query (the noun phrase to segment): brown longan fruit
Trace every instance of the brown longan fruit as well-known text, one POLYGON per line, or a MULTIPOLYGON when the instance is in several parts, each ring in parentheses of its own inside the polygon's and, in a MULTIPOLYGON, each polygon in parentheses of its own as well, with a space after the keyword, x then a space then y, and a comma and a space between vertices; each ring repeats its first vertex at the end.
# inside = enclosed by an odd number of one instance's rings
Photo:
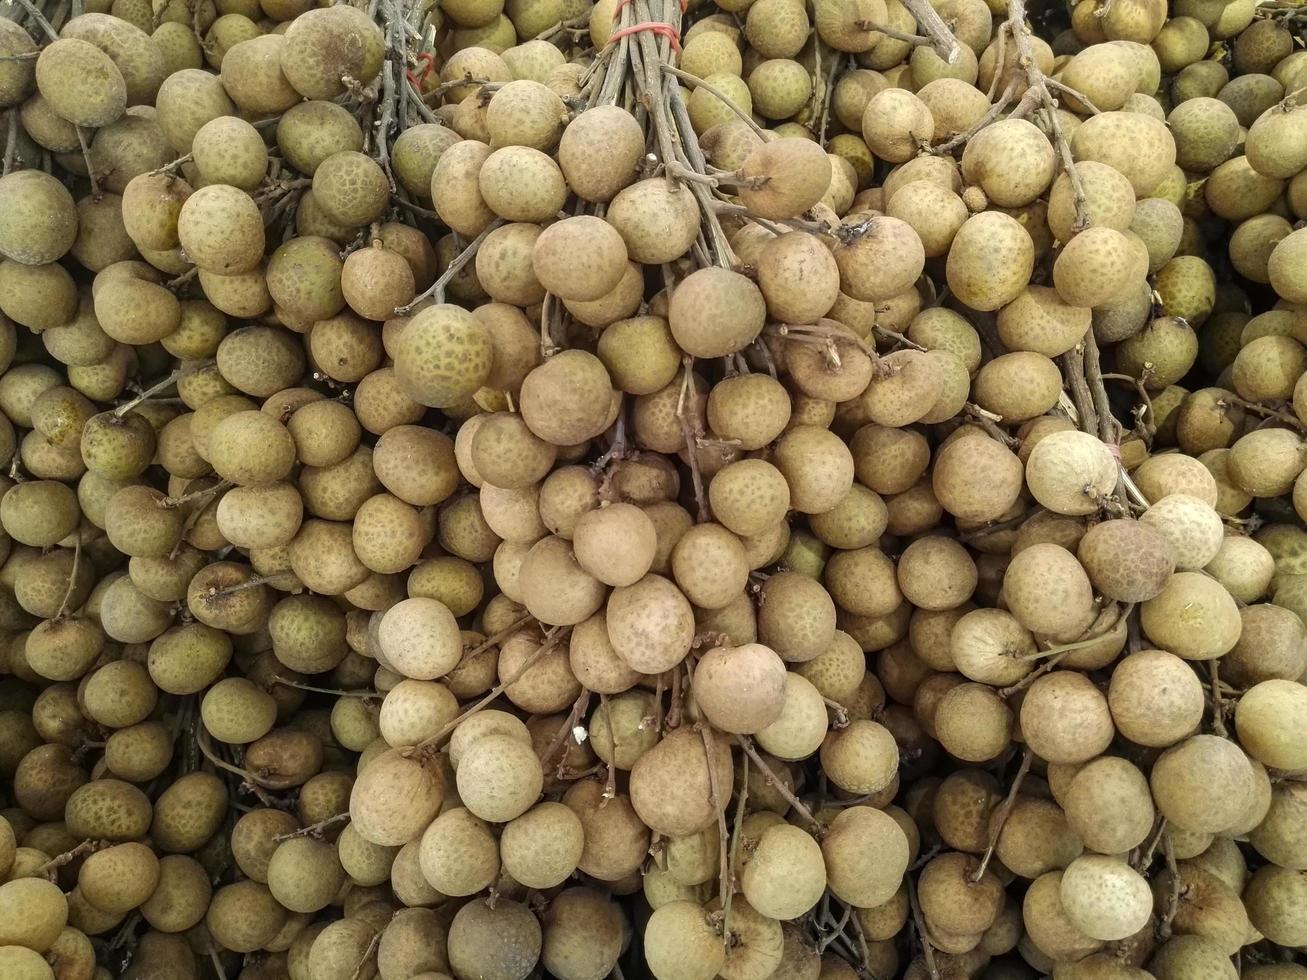
POLYGON ((1024 481, 1020 459, 1004 446, 986 437, 972 437, 955 440, 937 453, 931 483, 935 495, 946 510, 959 519, 980 522, 997 520, 1015 503, 1024 481))
POLYGON ((205 919, 207 927, 215 940, 224 947, 239 952, 249 952, 262 947, 279 932, 288 913, 272 896, 266 885, 246 880, 226 886, 215 892, 205 919))
POLYGON ((0 933, 0 940, 8 947, 20 946, 39 953, 45 952, 55 943, 66 924, 69 912, 67 902, 57 886, 43 878, 27 877, 12 880, 0 886, 0 907, 5 913, 5 927, 0 933))
POLYGON ((292 912, 305 913, 316 912, 331 903, 346 878, 334 846, 329 842, 308 837, 299 837, 286 840, 278 844, 270 859, 267 870, 268 888, 278 903, 292 912))
POLYGON ((1166 746, 1193 732, 1201 718, 1203 703, 1201 683, 1191 669, 1175 655, 1156 650, 1138 652, 1121 661, 1113 671, 1109 700, 1117 726, 1126 737, 1142 745, 1166 746))
POLYGON ((197 860, 185 855, 166 855, 158 860, 158 882, 151 895, 140 907, 142 915, 152 928, 162 932, 179 933, 193 927, 203 918, 209 904, 212 892, 207 873, 197 860))
POLYGON ((98 909, 110 914, 125 914, 140 905, 152 895, 159 881, 160 863, 154 852, 142 844, 129 842, 116 845, 90 855, 82 865, 78 873, 78 886, 84 898, 98 909))
POLYGON ((619 232, 626 243, 628 255, 634 261, 644 264, 654 264, 673 261, 687 252, 698 233, 699 218, 698 205, 689 190, 678 185, 674 187, 665 180, 650 178, 632 183, 616 193, 611 200, 606 218, 619 232))
POLYGON ((439 809, 444 797, 444 783, 439 768, 417 757, 407 758, 399 750, 389 749, 374 759, 358 776, 351 791, 350 802, 351 821, 364 839, 386 846, 397 846, 416 839, 424 830, 439 809))
POLYGON ((1039 678, 1028 688, 1020 710, 1021 732, 1027 743, 1041 758, 1058 763, 1084 762, 1102 752, 1111 741, 1115 731, 1106 699, 1085 675, 1069 671, 1057 671, 1039 678))
MULTIPOLYGON (((666 736, 655 746, 640 756, 631 772, 630 783, 631 802, 640 818, 650 828, 671 836, 683 836, 699 832, 715 818, 716 812, 711 802, 709 764, 715 771, 715 783, 720 787, 730 787, 733 773, 729 748, 723 741, 716 741, 711 764, 706 756, 703 742, 696 732, 679 728, 666 736)), ((719 807, 727 802, 718 795, 719 807)))
POLYGON ((1119 757, 1103 756, 1079 768, 1062 792, 1061 799, 1070 828, 1089 849, 1111 854, 1123 853, 1140 844, 1153 830, 1154 810, 1145 777, 1134 765, 1119 757))

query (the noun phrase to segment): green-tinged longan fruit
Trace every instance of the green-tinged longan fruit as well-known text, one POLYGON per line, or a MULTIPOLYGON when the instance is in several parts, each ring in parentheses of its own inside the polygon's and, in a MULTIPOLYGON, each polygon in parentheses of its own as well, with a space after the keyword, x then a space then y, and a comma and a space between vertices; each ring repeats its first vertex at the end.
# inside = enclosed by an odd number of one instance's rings
POLYGON ((163 557, 171 552, 181 535, 185 516, 183 510, 168 505, 168 498, 158 491, 144 486, 127 486, 118 491, 109 501, 104 513, 104 527, 111 543, 124 554, 135 557, 163 557))
POLYGON ((1175 143, 1164 122, 1139 113, 1114 111, 1100 113, 1087 119, 1071 136, 1073 153, 1078 160, 1092 160, 1109 165, 1129 179, 1138 197, 1148 195, 1161 183, 1175 163, 1175 143))
POLYGON ((836 896, 861 908, 873 908, 890 899, 899 888, 909 861, 909 844, 906 836, 896 820, 887 813, 864 806, 854 806, 839 810, 820 844, 825 861, 829 887, 836 896))
POLYGON ((259 411, 243 411, 226 417, 214 427, 207 440, 207 450, 210 460, 219 476, 243 486, 279 481, 287 476, 295 462, 295 443, 283 424, 267 414, 259 411))
POLYGON ((472 394, 485 382, 491 367, 493 348, 486 328, 464 309, 446 304, 428 307, 415 315, 402 334, 396 359, 396 374, 405 390, 421 403, 439 407, 451 406, 472 394))
POLYGON ((820 583, 800 573, 782 571, 771 576, 762 586, 758 619, 759 639, 787 662, 804 662, 814 659, 827 649, 835 637, 835 606, 829 594, 820 583))
POLYGON ((0 909, 3 913, 4 926, 0 928, 0 947, 24 947, 38 953, 45 953, 53 945, 66 925, 68 917, 68 905, 58 887, 44 878, 28 877, 12 880, 0 886, 0 909))
POLYGON ((7 206, 0 220, 0 255, 28 265, 39 265, 56 261, 72 247, 77 234, 77 214, 71 194, 54 178, 38 170, 25 170, 12 173, 0 179, 0 191, 6 195, 7 206))
POLYGON ((620 233, 626 244, 629 258, 643 264, 656 264, 675 260, 687 252, 698 234, 699 220, 698 206, 692 193, 681 185, 672 186, 665 179, 649 178, 629 185, 612 197, 606 218, 620 233))
POLYGON ((958 231, 948 253, 947 276, 949 286, 962 302, 975 309, 996 310, 1016 298, 1027 285, 1034 260, 1034 244, 1029 234, 1019 221, 1004 213, 987 211, 971 216, 958 231))
POLYGON ((143 844, 129 842, 116 845, 92 854, 82 865, 78 874, 78 886, 84 899, 101 911, 111 914, 122 915, 138 907, 152 895, 159 881, 160 873, 160 862, 151 849, 143 844))
POLYGON ((194 135, 202 125, 212 119, 235 113, 236 107, 219 78, 212 73, 198 68, 190 68, 173 74, 164 80, 155 99, 159 124, 173 148, 179 154, 189 152, 194 135))
POLYGON ((155 454, 157 439, 153 428, 145 417, 133 411, 121 416, 114 412, 105 412, 90 418, 82 429, 81 454, 87 468, 102 477, 117 480, 129 480, 141 476, 155 454))
MULTIPOLYGON (((298 171, 311 177, 323 160, 335 153, 343 151, 358 151, 362 149, 363 139, 358 120, 342 106, 328 101, 316 100, 294 104, 279 117, 276 129, 277 144, 288 162, 298 171)), ((395 149, 396 176, 400 176, 399 149, 410 132, 427 127, 414 127, 397 138, 395 149)), ((424 196, 429 194, 429 186, 424 185, 421 192, 424 196)))
POLYGON ((0 262, 0 312, 12 320, 37 332, 66 324, 76 315, 78 305, 77 290, 66 270, 58 264, 27 266, 10 259, 0 262))
POLYGON ((1158 808, 1168 819, 1187 830, 1216 833, 1233 825, 1242 815, 1253 779, 1253 769, 1244 753, 1233 743, 1215 736, 1197 734, 1170 748, 1159 757, 1150 776, 1150 784, 1158 808))
POLYGON ((155 800, 153 818, 150 830, 151 839, 160 850, 170 853, 186 853, 196 851, 213 836, 227 814, 228 798, 225 786, 213 773, 195 772, 179 778, 155 800))
POLYGON ((324 908, 332 902, 346 879, 334 846, 329 842, 309 837, 299 837, 282 841, 273 853, 268 865, 268 889, 279 904, 292 912, 312 913, 324 908))
POLYGON ((645 927, 644 950, 649 967, 655 976, 669 980, 704 980, 716 975, 726 962, 723 945, 706 910, 696 902, 679 900, 670 902, 656 909, 645 927))
POLYGON ((535 916, 526 906, 513 901, 499 900, 492 909, 486 902, 474 900, 461 907, 451 921, 448 934, 448 953, 450 965, 457 975, 496 977, 506 980, 525 980, 539 959, 542 942, 541 928, 535 916))
POLYGON ((381 66, 382 32, 368 17, 355 17, 354 12, 317 9, 297 16, 285 33, 285 42, 280 54, 280 67, 290 84, 303 96, 313 99, 331 99, 343 93, 349 84, 367 84, 377 75, 381 66))
POLYGON ((248 191, 255 189, 264 178, 267 168, 267 150, 262 138, 252 124, 233 116, 226 116, 209 121, 197 131, 192 144, 192 156, 204 184, 224 184, 248 191))
POLYGON ((11 486, 0 500, 0 523, 9 536, 20 543, 42 548, 50 547, 66 537, 76 528, 80 515, 76 494, 66 484, 42 480, 25 482, 11 486))
POLYGON ((198 693, 219 677, 232 656, 232 642, 224 632, 201 623, 187 623, 169 630, 152 641, 148 654, 148 667, 151 678, 161 690, 178 695, 198 693))
POLYGON ((219 741, 231 744, 248 744, 261 738, 271 730, 276 718, 276 704, 272 697, 244 678, 226 678, 216 684, 206 692, 201 703, 201 717, 208 732, 219 741))
POLYGON ((1255 684, 1240 698, 1235 717, 1240 742, 1254 759, 1271 768, 1287 770, 1304 769, 1302 731, 1307 718, 1307 703, 1299 696, 1300 686, 1294 681, 1271 679, 1255 684))
POLYGON ((213 892, 207 874, 196 859, 183 855, 167 855, 158 861, 158 881, 151 896, 140 905, 142 915, 153 928, 161 932, 178 933, 189 929, 202 920, 213 892))
POLYGON ((159 722, 147 721, 140 724, 115 731, 106 742, 105 763, 108 771, 117 777, 135 782, 147 782, 161 774, 172 761, 173 747, 171 735, 167 728, 159 722))
POLYGON ((962 171, 968 182, 980 187, 991 202, 1003 207, 1019 207, 1028 204, 1044 192, 1052 181, 1056 171, 1056 155, 1052 145, 1033 123, 1023 120, 1002 120, 983 129, 967 142, 962 161, 962 171))
POLYGON ((275 900, 267 886, 250 880, 243 880, 224 887, 215 892, 205 918, 205 923, 214 940, 222 946, 237 952, 250 952, 264 946, 276 936, 286 921, 287 910, 275 900))
POLYGON ((1287 100, 1267 110, 1249 127, 1247 135, 1247 160, 1254 170, 1266 177, 1285 179, 1292 177, 1307 164, 1307 156, 1301 144, 1301 135, 1307 120, 1307 114, 1301 111, 1302 107, 1287 100))
POLYGON ((220 275, 235 275, 248 272, 257 266, 262 258, 264 247, 263 223, 254 201, 240 188, 219 184, 201 187, 187 198, 178 216, 178 234, 181 245, 193 262, 206 271, 220 275))
POLYGON ((123 114, 127 101, 127 87, 120 70, 107 54, 85 40, 66 37, 55 41, 42 51, 36 66, 36 82, 41 94, 59 115, 80 126, 96 128, 112 123, 123 114))
POLYGON ((314 172, 313 181, 314 199, 331 220, 348 227, 362 225, 379 219, 389 198, 389 189, 384 172, 376 162, 360 152, 353 150, 341 150, 323 159, 314 172))
POLYGON ((9 58, 4 68, 0 73, 0 103, 7 107, 15 106, 32 93, 35 88, 35 75, 33 61, 39 50, 30 37, 17 23, 12 21, 0 29, 0 51, 9 58))

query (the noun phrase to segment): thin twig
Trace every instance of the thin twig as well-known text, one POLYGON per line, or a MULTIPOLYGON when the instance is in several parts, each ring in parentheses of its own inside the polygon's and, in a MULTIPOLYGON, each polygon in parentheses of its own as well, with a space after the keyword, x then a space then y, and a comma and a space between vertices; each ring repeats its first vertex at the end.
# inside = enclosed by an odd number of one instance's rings
POLYGON ((445 290, 449 283, 475 256, 488 235, 502 224, 503 220, 498 218, 491 221, 461 252, 427 290, 417 296, 409 303, 395 309, 396 316, 408 316, 423 299, 432 298, 440 305, 445 302, 445 290))
POLYGON ((935 959, 933 944, 926 930, 916 887, 916 883, 909 874, 905 879, 912 914, 917 934, 922 946, 927 970, 931 980, 940 980, 941 975, 935 959))
POLYGON ((29 876, 34 877, 44 877, 51 881, 55 880, 58 869, 82 857, 110 847, 114 842, 107 840, 85 840, 73 848, 60 854, 37 867, 29 876))
POLYGON ((77 584, 81 552, 81 532, 75 532, 73 548, 73 557, 67 586, 59 608, 54 619, 63 620, 69 613, 69 605, 72 599, 77 584))
POLYGON ((1033 756, 1031 748, 1027 747, 1023 750, 1021 762, 1007 796, 991 819, 993 820, 990 830, 988 844, 979 865, 970 877, 971 883, 978 883, 983 877, 992 858, 1004 824, 1014 805, 1023 782, 1031 766, 1033 756))
POLYGON ((736 741, 754 765, 758 766, 770 786, 774 787, 778 792, 819 837, 823 835, 825 828, 815 817, 810 810, 780 779, 766 763, 758 752, 751 738, 746 735, 736 735, 736 741))
POLYGON ((506 688, 516 682, 545 654, 549 652, 570 634, 571 627, 553 627, 548 632, 541 643, 511 675, 491 689, 479 700, 464 710, 433 735, 401 751, 407 757, 423 751, 428 751, 437 746, 467 718, 479 712, 503 693, 506 688))
POLYGON ((702 720, 696 724, 703 742, 709 778, 710 802, 716 815, 719 835, 719 865, 720 889, 723 906, 722 935, 724 947, 730 949, 730 935, 728 926, 731 895, 733 889, 730 877, 730 845, 725 816, 726 802, 721 796, 717 771, 715 741, 711 725, 702 720))
POLYGON ((960 55, 961 45, 952 31, 928 0, 902 0, 902 4, 912 15, 923 32, 932 39, 932 46, 938 55, 948 64, 955 64, 960 55))
POLYGON ((103 196, 96 176, 95 167, 82 126, 75 126, 75 128, 83 159, 87 168, 87 174, 90 186, 92 199, 98 202, 103 196))
POLYGON ((58 33, 44 15, 38 6, 30 0, 15 0, 22 7, 38 26, 50 41, 60 40, 58 33))
POLYGON ((1156 928, 1156 935, 1159 940, 1165 942, 1172 935, 1172 924, 1177 913, 1181 886, 1180 876, 1176 861, 1171 833, 1168 828, 1163 835, 1163 848, 1169 876, 1167 901, 1164 912, 1156 928))
POLYGON ((274 836, 272 840, 279 843, 288 840, 303 837, 321 837, 324 831, 339 824, 350 820, 350 815, 347 811, 333 815, 315 823, 284 834, 274 836))

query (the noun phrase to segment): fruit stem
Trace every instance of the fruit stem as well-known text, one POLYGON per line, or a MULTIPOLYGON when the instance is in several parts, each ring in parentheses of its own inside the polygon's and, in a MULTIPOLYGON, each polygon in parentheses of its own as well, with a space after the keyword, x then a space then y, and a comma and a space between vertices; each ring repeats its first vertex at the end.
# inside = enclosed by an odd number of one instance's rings
POLYGON ((335 825, 349 821, 350 817, 348 811, 333 815, 315 823, 288 833, 274 836, 272 840, 279 843, 291 839, 310 836, 315 837, 320 837, 323 831, 335 825))
POLYGON ((88 840, 83 841, 75 847, 52 858, 31 872, 31 877, 44 877, 51 882, 55 880, 57 870, 80 857, 94 853, 112 846, 112 842, 107 840, 88 840))
POLYGON ((379 692, 368 690, 348 690, 334 689, 310 685, 288 679, 275 674, 272 679, 275 684, 309 692, 327 694, 339 697, 350 697, 364 699, 380 699, 385 696, 379 692))
POLYGON ((715 86, 688 72, 666 63, 659 65, 663 71, 685 82, 692 88, 702 88, 723 103, 758 136, 765 139, 765 131, 752 117, 737 106, 728 96, 715 86))
POLYGON ((62 620, 67 616, 70 603, 76 586, 81 554, 81 536, 79 532, 74 539, 73 557, 66 589, 55 619, 62 620))
POLYGON ((18 112, 17 108, 12 108, 7 112, 6 139, 3 162, 3 170, 0 176, 8 175, 13 168, 17 149, 17 145, 19 122, 18 112))
POLYGON ((209 359, 204 361, 181 366, 172 371, 169 375, 140 392, 132 399, 120 405, 113 410, 114 416, 119 419, 123 418, 138 405, 147 400, 155 394, 168 388, 182 377, 213 365, 216 361, 209 359))
POLYGON ((692 382, 693 358, 687 355, 683 359, 683 378, 676 413, 679 420, 686 448, 686 460, 691 472, 693 489, 697 507, 697 523, 706 523, 709 518, 709 511, 701 472, 698 461, 696 440, 699 434, 697 425, 692 425, 687 410, 687 404, 692 398, 696 407, 698 402, 698 393, 692 382))
MULTIPOLYGON (((487 692, 483 697, 463 711, 444 726, 435 734, 402 751, 404 757, 410 757, 421 752, 433 750, 466 719, 479 712, 501 695, 506 688, 519 680, 544 654, 549 652, 570 634, 571 627, 551 627, 543 641, 512 674, 487 692)), ((516 624, 486 640, 482 647, 505 639, 521 627, 516 624)))
POLYGON ((233 485, 230 481, 223 479, 210 486, 176 497, 166 497, 158 502, 158 506, 165 509, 174 509, 193 502, 211 494, 228 488, 233 485))
POLYGON ((414 298, 410 303, 395 309, 395 316, 408 316, 421 301, 427 298, 432 298, 439 304, 445 303, 445 290, 448 284, 475 256, 479 248, 489 234, 503 223, 503 219, 494 219, 452 260, 450 264, 428 289, 414 298))
MULTIPOLYGON (((541 756, 541 763, 542 769, 547 769, 554 757, 577 725, 587 709, 591 692, 583 688, 582 692, 574 702, 570 712, 541 756)), ((601 700, 606 713, 606 696, 601 694, 601 700)), ((558 762, 561 769, 566 754, 565 752, 558 762)))
POLYGON ((934 946, 926 930, 915 882, 910 875, 904 877, 916 930, 922 946, 925 962, 931 980, 942 980, 934 954, 934 946))
POLYGON ((102 198, 102 193, 96 176, 95 167, 91 157, 89 148, 83 128, 79 126, 75 126, 81 153, 87 169, 87 175, 90 185, 92 201, 99 202, 102 198))
POLYGON ((724 948, 730 950, 729 918, 731 897, 734 889, 730 876, 730 844, 724 811, 729 803, 729 798, 723 800, 719 790, 716 760, 715 741, 711 725, 702 719, 694 726, 699 730, 703 742, 710 789, 710 803, 716 815, 719 840, 719 890, 723 906, 722 933, 724 948))
POLYGON ((1028 746, 1023 750, 1021 762, 1007 796, 996 812, 997 819, 991 822, 988 844, 980 863, 970 877, 970 881, 974 884, 982 879, 993 856, 997 842, 1007 818, 1014 804, 1022 784, 1029 771, 1032 761, 1032 752, 1028 746))
POLYGON ((750 759, 746 754, 743 760, 743 768, 733 825, 733 833, 730 839, 729 854, 723 884, 723 912, 722 927, 724 940, 729 944, 729 926, 731 902, 735 884, 743 822, 748 794, 748 782, 750 759))
POLYGON ((1172 933, 1172 924, 1177 913, 1181 887, 1181 882, 1174 852, 1174 848, 1170 832, 1167 828, 1163 833, 1163 846, 1167 869, 1169 876, 1167 901, 1163 915, 1156 928, 1156 937, 1163 942, 1169 939, 1172 933))
POLYGON ((41 11, 32 0, 16 0, 19 4, 39 27, 50 41, 55 41, 59 39, 58 33, 41 11))
POLYGON ((202 724, 196 726, 195 733, 197 746, 208 761, 216 767, 241 778, 243 786, 247 787, 265 806, 276 806, 276 801, 257 781, 258 777, 246 770, 227 762, 219 757, 214 751, 206 728, 202 724))
POLYGON ((1208 665, 1213 705, 1212 727, 1215 734, 1224 738, 1228 738, 1228 731, 1224 721, 1225 700, 1221 697, 1218 660, 1211 660, 1208 665))
POLYGON ((810 810, 776 775, 759 754, 751 738, 746 735, 737 735, 736 740, 746 755, 762 772, 771 786, 790 804, 804 821, 808 823, 814 835, 819 839, 824 836, 825 828, 815 817, 810 810))
MULTIPOLYGON (((926 0, 902 0, 903 5, 914 18, 919 26, 930 39, 935 52, 950 65, 955 64, 960 55, 961 46, 959 41, 934 7, 926 0)), ((1013 0, 1015 4, 1021 0, 1013 0)))

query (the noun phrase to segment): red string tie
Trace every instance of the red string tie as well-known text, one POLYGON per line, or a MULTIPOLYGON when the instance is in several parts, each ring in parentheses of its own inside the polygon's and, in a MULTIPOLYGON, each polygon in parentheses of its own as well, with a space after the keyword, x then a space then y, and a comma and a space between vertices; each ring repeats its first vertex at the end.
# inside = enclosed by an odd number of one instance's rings
POLYGON ((664 22, 642 22, 613 32, 609 37, 608 43, 612 44, 627 36, 643 31, 648 31, 666 37, 675 51, 680 52, 681 48, 679 33, 672 25, 664 22))
POLYGON ((422 65, 420 74, 416 75, 412 70, 406 69, 406 76, 420 94, 421 87, 435 67, 435 59, 433 54, 429 52, 423 52, 416 55, 416 61, 422 65))

